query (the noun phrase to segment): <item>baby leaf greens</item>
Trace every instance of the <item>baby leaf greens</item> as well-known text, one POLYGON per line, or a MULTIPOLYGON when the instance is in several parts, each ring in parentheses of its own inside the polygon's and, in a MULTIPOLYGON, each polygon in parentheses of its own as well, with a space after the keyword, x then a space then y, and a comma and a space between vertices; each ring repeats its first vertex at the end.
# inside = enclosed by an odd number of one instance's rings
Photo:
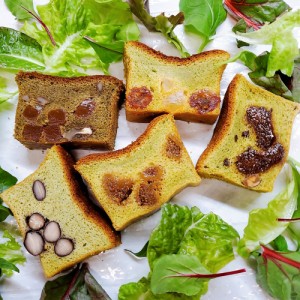
POLYGON ((224 0, 224 5, 227 11, 235 18, 239 20, 243 20, 243 23, 248 27, 250 27, 256 30, 266 23, 271 23, 275 21, 277 17, 281 15, 284 12, 290 9, 290 8, 284 1, 280 0, 255 0, 257 1, 249 0, 242 0, 244 1, 236 0, 224 0))
POLYGON ((179 51, 182 57, 186 57, 190 56, 184 46, 175 34, 174 30, 176 26, 183 23, 184 18, 182 13, 178 13, 177 15, 171 15, 170 17, 166 17, 163 13, 153 18, 148 12, 146 8, 143 0, 129 0, 130 7, 134 15, 135 15, 139 18, 149 31, 160 32, 166 37, 167 41, 175 46, 179 51))
POLYGON ((91 274, 86 263, 77 266, 74 270, 67 274, 59 277, 52 281, 48 281, 43 288, 40 300, 55 300, 59 299, 66 300, 73 299, 90 300, 94 299, 105 300, 109 300, 111 299, 91 274))
POLYGON ((250 44, 256 44, 273 45, 269 55, 266 74, 267 77, 273 77, 276 71, 280 71, 287 76, 292 76, 294 65, 294 61, 299 55, 298 43, 293 34, 293 29, 300 26, 300 10, 296 10, 285 14, 272 23, 264 25, 261 29, 252 32, 244 33, 237 32, 236 38, 250 44))
POLYGON ((273 199, 265 209, 256 209, 250 213, 248 224, 244 231, 244 236, 240 242, 238 250, 240 254, 246 257, 250 256, 255 258, 257 262, 257 280, 262 287, 272 296, 277 299, 298 299, 300 295, 300 287, 299 283, 300 277, 300 266, 299 237, 300 235, 299 226, 293 226, 295 220, 299 217, 300 213, 299 207, 300 205, 300 175, 293 160, 289 159, 292 171, 292 176, 290 181, 284 190, 273 199), (296 251, 289 250, 293 241, 298 244, 296 246, 296 251), (286 238, 290 236, 290 243, 287 243, 286 238))
POLYGON ((22 6, 29 10, 30 11, 34 11, 33 4, 33 0, 4 0, 5 3, 7 7, 10 11, 18 20, 22 20, 29 19, 32 17, 28 12, 22 8, 22 6))
MULTIPOLYGON (((5 42, 4 49, 0 48, 0 66, 9 69, 34 70, 65 76, 79 75, 88 68, 102 68, 104 72, 108 73, 109 64, 115 61, 120 60, 122 56, 124 43, 128 40, 136 40, 139 36, 139 30, 132 17, 129 5, 121 0, 113 0, 109 1, 101 0, 51 0, 48 4, 37 6, 37 13, 30 6, 25 4, 12 6, 11 1, 7 1, 7 5, 16 16, 22 11, 28 16, 34 17, 30 22, 26 21, 21 29, 23 33, 7 29, 1 32, 0 39, 5 42), (98 45, 96 54, 95 47, 82 37, 88 36, 98 45)), ((21 0, 16 2, 20 4, 21 0)))
POLYGON ((39 71, 43 71, 45 68, 44 60, 41 45, 34 39, 30 37, 25 34, 10 28, 0 27, 0 38, 1 42, 0 53, 0 67, 12 70, 19 70, 32 71, 34 70, 39 71))
POLYGON ((226 18, 226 11, 223 7, 222 0, 208 0, 204 1, 198 0, 180 0, 180 9, 184 14, 184 24, 187 31, 198 35, 202 38, 202 42, 199 48, 199 52, 201 52, 210 40, 211 36, 215 34, 217 28, 226 18))
POLYGON ((212 213, 204 214, 196 207, 191 208, 175 205, 167 204, 162 207, 162 218, 160 224, 155 228, 150 237, 147 249, 147 256, 151 271, 147 278, 142 278, 138 283, 129 283, 121 286, 119 293, 119 299, 141 299, 143 296, 146 299, 199 299, 200 296, 206 293, 209 279, 218 276, 218 274, 213 274, 223 267, 234 258, 233 249, 233 243, 239 236, 235 230, 218 216, 212 213))
MULTIPOLYGON (((5 109, 7 109, 10 107, 10 103, 7 102, 7 100, 8 100, 14 96, 18 92, 9 92, 7 89, 6 79, 5 78, 0 76, 0 112, 5 109)), ((1 174, 1 170, 0 172, 1 174)))

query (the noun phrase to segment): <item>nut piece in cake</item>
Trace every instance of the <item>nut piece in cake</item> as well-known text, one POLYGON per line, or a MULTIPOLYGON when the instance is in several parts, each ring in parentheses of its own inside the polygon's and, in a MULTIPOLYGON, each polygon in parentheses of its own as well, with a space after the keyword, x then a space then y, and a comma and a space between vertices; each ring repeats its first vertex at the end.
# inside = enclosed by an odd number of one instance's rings
POLYGON ((123 94, 124 89, 122 81, 110 76, 106 76, 102 75, 67 78, 45 75, 34 72, 19 72, 15 78, 19 88, 19 99, 16 113, 15 124, 15 138, 29 148, 46 148, 56 144, 66 144, 72 147, 87 148, 100 148, 113 149, 116 135, 119 104, 123 94))
POLYGON ((91 191, 95 199, 109 216, 116 230, 122 230, 133 222, 154 212, 159 209, 162 204, 170 200, 174 195, 187 186, 195 186, 200 183, 200 179, 188 154, 182 142, 178 132, 172 115, 163 115, 156 118, 151 122, 146 130, 135 142, 123 149, 108 153, 94 154, 84 157, 78 161, 75 167, 81 175, 91 191))
POLYGON ((163 113, 170 113, 174 115, 175 119, 179 119, 187 121, 202 122, 211 124, 215 122, 220 112, 220 81, 224 70, 226 66, 225 62, 229 59, 229 54, 222 50, 217 50, 209 51, 186 58, 182 58, 167 56, 139 42, 133 41, 125 43, 124 60, 126 83, 126 117, 128 121, 145 122, 150 120, 154 117, 163 113))
POLYGON ((261 88, 250 83, 241 75, 236 75, 228 87, 225 97, 221 113, 212 138, 208 146, 200 157, 195 168, 202 177, 220 179, 242 187, 261 192, 268 192, 272 190, 276 178, 287 158, 289 150, 290 139, 294 118, 299 113, 300 105, 273 94, 261 88))
POLYGON ((111 227, 104 216, 95 210, 94 206, 90 204, 83 194, 74 173, 73 161, 67 152, 60 146, 53 146, 47 153, 44 160, 36 171, 21 182, 2 193, 1 197, 10 208, 17 221, 24 240, 24 244, 29 253, 33 255, 39 255, 44 272, 47 277, 51 277, 85 259, 100 252, 117 246, 120 242, 119 236, 111 227))

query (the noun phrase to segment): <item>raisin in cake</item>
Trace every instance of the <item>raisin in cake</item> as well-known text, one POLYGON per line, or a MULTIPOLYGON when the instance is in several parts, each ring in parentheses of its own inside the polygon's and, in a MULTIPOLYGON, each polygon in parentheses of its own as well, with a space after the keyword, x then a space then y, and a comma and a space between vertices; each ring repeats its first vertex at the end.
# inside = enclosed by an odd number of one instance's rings
POLYGON ((207 178, 214 178, 226 181, 236 185, 257 191, 266 192, 273 190, 274 181, 284 164, 288 156, 291 132, 294 118, 299 112, 300 108, 299 104, 287 100, 252 84, 241 75, 237 74, 230 84, 226 93, 220 117, 217 124, 212 138, 208 146, 199 158, 196 168, 200 175, 207 178))
POLYGON ((116 230, 121 230, 133 222, 154 212, 164 203, 171 199, 174 195, 187 186, 194 186, 200 184, 200 179, 188 154, 182 142, 173 118, 171 115, 163 115, 156 118, 151 122, 146 130, 135 142, 123 149, 108 153, 94 154, 85 157, 79 160, 75 167, 81 175, 91 191, 94 197, 109 216, 116 230))
POLYGON ((15 78, 19 88, 19 99, 16 113, 15 124, 15 138, 27 147, 31 149, 36 148, 46 148, 56 144, 67 144, 73 147, 88 148, 100 148, 113 149, 116 135, 119 105, 118 105, 123 92, 123 83, 114 77, 102 75, 76 77, 72 78, 66 78, 41 74, 34 72, 19 72, 15 78))
POLYGON ((167 56, 139 42, 133 41, 125 43, 124 60, 126 83, 126 116, 129 121, 146 122, 155 116, 165 113, 169 113, 173 114, 175 118, 187 121, 191 121, 209 123, 214 123, 219 115, 220 111, 220 81, 228 59, 230 54, 222 50, 215 50, 205 52, 185 58, 167 56))
POLYGON ((120 243, 120 239, 104 216, 95 211, 95 207, 90 204, 83 194, 76 178, 72 159, 61 146, 53 146, 48 152, 44 160, 36 171, 21 182, 5 191, 0 195, 4 202, 10 207, 17 222, 24 240, 24 245, 31 254, 40 256, 41 263, 46 277, 51 277, 85 259, 102 251, 115 247, 120 243))

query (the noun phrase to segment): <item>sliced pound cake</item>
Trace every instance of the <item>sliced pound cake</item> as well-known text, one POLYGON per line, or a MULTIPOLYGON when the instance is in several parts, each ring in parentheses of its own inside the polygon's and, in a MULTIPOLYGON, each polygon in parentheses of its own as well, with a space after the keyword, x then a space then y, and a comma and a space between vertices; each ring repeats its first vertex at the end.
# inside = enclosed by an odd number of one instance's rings
POLYGON ((226 65, 225 63, 229 58, 229 54, 222 50, 216 50, 204 52, 187 58, 183 58, 167 56, 139 42, 133 41, 125 43, 124 60, 126 83, 126 116, 128 121, 146 122, 155 116, 165 113, 169 113, 173 114, 175 118, 187 121, 202 122, 211 124, 215 122, 220 112, 220 81, 226 65))
POLYGON ((31 149, 36 148, 46 148, 56 144, 67 144, 73 147, 88 148, 100 148, 113 149, 116 135, 119 106, 119 101, 123 94, 124 89, 122 81, 110 76, 101 75, 66 78, 41 74, 34 72, 19 72, 15 78, 19 88, 19 99, 16 113, 15 124, 15 138, 27 147, 31 149))
POLYGON ((162 115, 151 122, 146 130, 135 142, 123 149, 108 153, 94 154, 85 157, 79 160, 75 167, 83 177, 94 197, 109 216, 116 230, 121 230, 133 222, 154 212, 164 203, 171 199, 174 195, 187 186, 195 186, 200 183, 200 179, 188 154, 182 142, 178 132, 172 115, 162 115))
POLYGON ((208 146, 199 158, 196 168, 200 175, 207 178, 214 178, 226 181, 236 185, 257 191, 266 192, 273 190, 274 181, 284 164, 288 156, 291 132, 294 119, 300 109, 299 104, 286 100, 250 83, 241 75, 236 75, 230 84, 226 93, 220 117, 217 124, 212 138, 208 146))
POLYGON ((2 193, 0 196, 12 211, 21 231, 26 249, 33 255, 39 255, 46 277, 51 277, 60 272, 87 258, 100 252, 115 247, 120 243, 120 239, 104 217, 95 211, 95 207, 90 204, 82 193, 75 176, 72 159, 61 146, 53 146, 48 152, 44 160, 36 171, 21 182, 2 193))

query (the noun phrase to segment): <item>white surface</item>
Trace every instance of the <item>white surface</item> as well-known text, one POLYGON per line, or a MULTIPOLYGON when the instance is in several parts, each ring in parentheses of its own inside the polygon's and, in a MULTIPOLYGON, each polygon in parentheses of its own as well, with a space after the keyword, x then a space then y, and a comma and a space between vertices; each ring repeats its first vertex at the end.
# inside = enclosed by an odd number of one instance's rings
MULTIPOLYGON (((277 179, 273 192, 265 194, 253 192, 214 180, 203 180, 198 187, 186 189, 172 199, 173 203, 191 206, 196 205, 205 213, 212 211, 220 216, 238 230, 242 236, 243 229, 247 223, 248 213, 251 209, 264 206, 279 192, 285 181, 285 171, 283 170, 277 179)), ((117 248, 93 257, 88 260, 91 272, 112 298, 117 299, 118 290, 121 285, 128 282, 135 281, 148 274, 147 260, 135 260, 123 251, 123 249, 140 250, 149 237, 150 232, 158 224, 160 217, 160 212, 157 213, 132 225, 122 232, 122 245, 117 248)), ((0 112, 0 166, 15 175, 20 181, 35 170, 43 159, 45 152, 38 150, 30 151, 13 138, 14 114, 16 99, 13 99, 14 109, 4 112, 0 112)), ((243 259, 238 257, 223 270, 229 270, 246 267, 247 272, 239 275, 211 280, 209 286, 209 292, 201 299, 222 299, 226 300, 237 299, 270 299, 257 285, 254 272, 243 259)), ((23 299, 38 300, 45 280, 38 258, 26 254, 27 260, 26 264, 20 267, 20 273, 0 283, 0 292, 5 300, 23 299)), ((180 133, 194 163, 195 163, 209 141, 213 131, 214 126, 176 121, 180 133)), ((148 124, 139 124, 127 122, 125 118, 124 108, 121 109, 119 120, 119 127, 116 142, 116 149, 122 148, 137 138, 145 129, 148 124)), ((229 17, 218 30, 217 34, 219 38, 211 42, 206 49, 223 49, 228 51, 233 55, 240 51, 236 48, 235 40, 230 40, 221 36, 230 31, 235 21, 229 17)), ((142 41, 158 50, 170 55, 178 55, 177 50, 167 43, 165 39, 158 33, 149 33, 141 24, 142 41)), ((178 1, 166 0, 150 0, 151 13, 155 15, 163 11, 174 13, 178 11, 178 1)), ((230 81, 236 73, 248 74, 247 68, 238 63, 233 63, 227 67, 222 80, 221 96, 223 96, 230 81)), ((300 161, 299 145, 300 135, 300 117, 298 116, 295 123, 292 138, 290 155, 300 161)), ((5 8, 3 0, 0 1, 0 26, 20 28, 12 15, 5 8)), ((200 41, 195 37, 187 36, 181 26, 176 32, 189 50, 194 54, 200 41)), ((123 66, 121 62, 110 67, 111 74, 123 80, 123 66)), ((286 1, 295 8, 300 8, 300 3, 296 0, 286 1)), ((77 157, 87 154, 90 151, 73 151, 77 157)), ((12 217, 8 220, 13 227, 16 223, 12 217)), ((8 77, 13 78, 11 74, 6 73, 8 77)), ((11 89, 17 89, 13 85, 11 89)))

